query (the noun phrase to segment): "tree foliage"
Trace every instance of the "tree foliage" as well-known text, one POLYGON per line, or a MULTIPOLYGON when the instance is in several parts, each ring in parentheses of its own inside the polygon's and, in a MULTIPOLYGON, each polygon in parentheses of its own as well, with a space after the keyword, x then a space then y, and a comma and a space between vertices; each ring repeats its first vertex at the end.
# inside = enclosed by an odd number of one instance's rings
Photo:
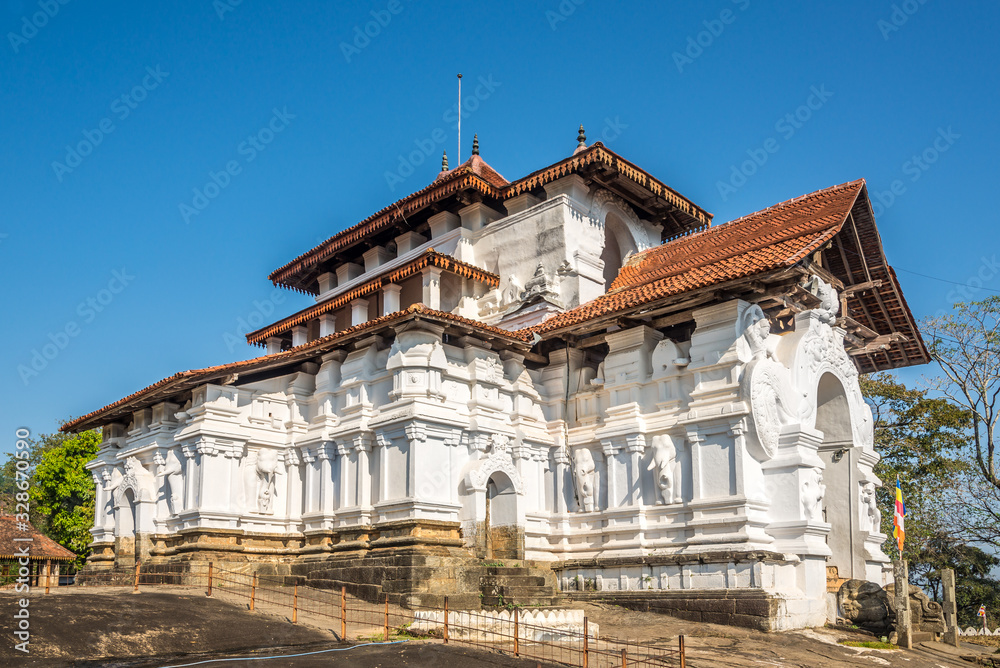
POLYGON ((1000 491, 1000 456, 995 439, 995 433, 1000 413, 1000 297, 994 296, 981 301, 956 304, 953 313, 930 319, 923 326, 932 338, 929 352, 939 364, 946 377, 938 379, 935 389, 969 412, 971 420, 972 453, 974 462, 983 481, 1000 491))
POLYGON ((962 458, 970 422, 968 413, 944 398, 929 397, 925 391, 907 388, 887 373, 860 378, 861 387, 874 416, 875 446, 882 458, 874 470, 884 484, 878 492, 879 506, 882 510, 882 533, 892 535, 896 476, 903 484, 907 513, 907 536, 903 556, 912 561, 924 542, 946 530, 949 520, 945 500, 955 497, 956 482, 968 467, 962 458))
MULTIPOLYGON (((971 411, 945 396, 932 397, 928 391, 907 388, 887 373, 860 378, 861 386, 874 415, 875 446, 882 457, 875 470, 885 485, 879 490, 879 505, 882 510, 882 532, 891 536, 896 475, 902 481, 906 506, 906 539, 902 556, 909 561, 910 582, 923 588, 934 599, 941 601, 941 569, 955 569, 959 620, 964 625, 975 624, 975 614, 980 604, 985 604, 992 615, 1000 614, 1000 583, 990 574, 1000 563, 1000 559, 974 544, 981 541, 978 534, 969 528, 974 523, 982 523, 982 517, 970 503, 969 486, 977 480, 977 465, 970 451, 971 432, 974 422, 971 411)), ((1000 508, 984 501, 984 507, 1000 508)), ((895 551, 894 542, 887 550, 895 551)))
MULTIPOLYGON (((88 431, 77 434, 45 434, 30 441, 27 451, 30 515, 31 523, 44 534, 78 555, 77 565, 81 564, 89 553, 89 545, 92 540, 90 532, 94 517, 95 487, 92 477, 84 465, 96 456, 102 436, 99 431, 88 431)), ((3 500, 4 512, 12 512, 15 483, 16 457, 9 455, 0 472, 0 496, 3 500)))

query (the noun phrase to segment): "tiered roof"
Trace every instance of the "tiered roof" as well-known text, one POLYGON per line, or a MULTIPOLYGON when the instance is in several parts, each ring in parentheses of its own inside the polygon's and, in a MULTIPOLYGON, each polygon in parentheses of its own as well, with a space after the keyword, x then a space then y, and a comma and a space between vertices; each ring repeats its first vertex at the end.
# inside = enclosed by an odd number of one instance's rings
POLYGON ((520 194, 540 188, 546 184, 574 173, 600 174, 604 187, 613 187, 636 207, 666 218, 665 234, 673 234, 708 225, 711 221, 712 215, 643 170, 607 148, 599 141, 565 159, 513 182, 508 182, 476 154, 460 166, 441 175, 426 187, 384 208, 357 224, 337 234, 273 272, 269 277, 272 283, 310 294, 316 294, 315 282, 320 264, 351 247, 386 231, 410 228, 407 218, 460 193, 471 193, 497 203, 520 194))
POLYGON ((929 356, 895 275, 885 258, 874 223, 864 180, 858 180, 801 196, 718 226, 681 237, 633 256, 620 272, 608 293, 529 328, 546 339, 561 332, 577 331, 584 322, 595 326, 612 316, 635 315, 643 307, 704 289, 724 285, 793 267, 822 250, 825 266, 846 288, 867 284, 867 290, 848 290, 847 305, 856 322, 879 335, 901 334, 889 347, 874 354, 860 356, 860 365, 865 372, 929 362, 929 356))
POLYGON ((334 333, 286 351, 222 365, 182 372, 161 380, 118 401, 64 424, 60 431, 74 432, 92 428, 120 420, 128 420, 132 412, 155 404, 206 383, 221 381, 235 381, 237 376, 262 375, 288 368, 316 358, 328 352, 349 346, 359 338, 398 326, 401 322, 422 321, 436 323, 448 328, 472 334, 491 343, 497 348, 509 348, 527 352, 530 347, 531 336, 529 332, 506 330, 450 313, 431 309, 421 304, 415 304, 405 309, 334 333))
POLYGON ((492 287, 499 287, 500 279, 496 274, 437 252, 433 249, 429 249, 415 259, 401 266, 387 270, 362 284, 321 303, 311 306, 268 326, 247 334, 248 344, 263 345, 267 338, 288 332, 294 327, 342 307, 350 302, 381 290, 385 285, 397 283, 420 272, 424 267, 433 266, 465 278, 471 278, 492 287))
MULTIPOLYGON (((650 315, 672 309, 692 309, 692 304, 759 292, 767 281, 794 282, 805 273, 818 273, 837 285, 848 308, 840 323, 852 333, 855 347, 874 340, 880 345, 853 352, 862 372, 929 362, 929 357, 895 275, 884 256, 863 180, 853 181, 799 197, 715 227, 707 227, 712 216, 598 142, 590 147, 581 146, 573 156, 510 183, 476 154, 456 169, 443 172, 433 183, 333 237, 271 274, 274 283, 311 293, 319 264, 378 233, 402 229, 408 216, 458 193, 475 192, 499 202, 568 175, 582 172, 605 187, 613 186, 643 212, 654 210, 673 221, 682 235, 630 258, 606 294, 527 329, 513 331, 417 305, 326 336, 286 351, 239 362, 179 373, 63 426, 64 431, 76 431, 128 419, 132 412, 179 395, 207 382, 235 382, 235 374, 260 378, 281 373, 332 350, 351 345, 357 339, 411 320, 427 320, 492 341, 498 347, 514 348, 540 363, 545 360, 530 349, 545 349, 544 340, 558 337, 576 340, 619 323, 649 321, 650 315)), ((248 341, 258 343, 432 265, 492 285, 500 284, 496 275, 430 249, 412 261, 384 272, 338 296, 247 335, 248 341)))

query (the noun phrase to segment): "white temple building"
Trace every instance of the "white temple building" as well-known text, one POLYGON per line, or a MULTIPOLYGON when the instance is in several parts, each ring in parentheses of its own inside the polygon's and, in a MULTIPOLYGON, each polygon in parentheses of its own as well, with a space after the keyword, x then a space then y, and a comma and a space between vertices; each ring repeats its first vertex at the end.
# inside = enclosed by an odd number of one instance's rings
POLYGON ((827 188, 717 226, 699 206, 599 143, 587 146, 582 132, 572 156, 510 182, 474 153, 468 161, 286 264, 269 276, 273 284, 313 296, 316 303, 246 336, 267 353, 254 359, 176 374, 66 425, 69 432, 101 427, 105 441, 89 466, 98 489, 90 569, 133 563, 223 563, 352 585, 362 595, 428 603, 445 595, 477 605, 483 561, 509 560, 543 572, 552 597, 595 597, 692 618, 777 630, 825 623, 828 577, 892 581, 873 493, 876 486, 872 415, 860 392, 858 374, 928 362, 928 354, 881 246, 864 180, 827 188))

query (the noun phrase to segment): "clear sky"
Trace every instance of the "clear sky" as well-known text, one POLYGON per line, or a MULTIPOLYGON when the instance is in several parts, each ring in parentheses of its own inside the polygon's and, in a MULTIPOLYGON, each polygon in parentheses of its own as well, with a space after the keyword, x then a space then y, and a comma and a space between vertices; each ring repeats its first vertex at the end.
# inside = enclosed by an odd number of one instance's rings
POLYGON ((165 3, 3 0, 0 6, 0 180, 4 209, 0 222, 3 340, 0 356, 0 450, 11 450, 16 427, 49 433, 63 419, 87 413, 175 372, 255 356, 258 350, 239 342, 247 326, 269 322, 309 304, 308 297, 274 289, 266 275, 318 242, 431 181, 439 169, 442 148, 456 165, 456 72, 464 73, 463 158, 478 132, 484 159, 510 180, 558 160, 573 151, 578 126, 715 214, 718 223, 814 190, 862 177, 881 199, 875 210, 884 245, 916 316, 928 316, 960 299, 959 286, 917 274, 983 287, 967 294, 976 299, 1000 289, 994 198, 1000 144, 996 127, 999 6, 994 3, 877 0, 807 3, 720 0, 698 3, 555 0, 535 2, 265 2, 261 0, 188 0, 165 3))

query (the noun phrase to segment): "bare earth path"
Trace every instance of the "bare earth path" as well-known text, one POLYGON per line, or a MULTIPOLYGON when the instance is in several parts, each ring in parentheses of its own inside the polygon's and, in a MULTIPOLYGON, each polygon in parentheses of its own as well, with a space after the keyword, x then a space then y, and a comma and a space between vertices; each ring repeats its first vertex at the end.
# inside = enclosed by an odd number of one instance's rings
MULTIPOLYGON (((170 666, 225 657, 244 656, 267 647, 266 654, 297 654, 316 650, 323 654, 266 661, 211 663, 206 666, 388 666, 432 666, 436 668, 471 668, 475 666, 536 666, 534 661, 517 661, 505 656, 432 640, 359 648, 346 651, 339 638, 339 620, 303 612, 294 626, 288 619, 289 610, 259 599, 254 613, 247 610, 246 600, 224 591, 209 599, 202 588, 151 588, 134 595, 129 588, 99 588, 59 589, 48 595, 31 595, 31 653, 28 657, 14 650, 13 628, 17 594, 0 592, 0 665, 79 666, 170 666)), ((909 668, 973 666, 960 656, 992 652, 996 649, 964 645, 960 651, 935 642, 908 651, 857 650, 836 644, 839 639, 862 637, 826 629, 769 634, 710 624, 697 624, 659 615, 633 612, 612 606, 584 604, 588 617, 600 625, 601 636, 612 636, 674 647, 678 633, 686 635, 688 663, 692 668, 715 666, 742 667, 905 666, 909 668)), ((384 607, 351 599, 357 621, 349 626, 349 637, 360 635, 380 636, 384 607)), ((407 614, 393 606, 390 614, 407 614)))

